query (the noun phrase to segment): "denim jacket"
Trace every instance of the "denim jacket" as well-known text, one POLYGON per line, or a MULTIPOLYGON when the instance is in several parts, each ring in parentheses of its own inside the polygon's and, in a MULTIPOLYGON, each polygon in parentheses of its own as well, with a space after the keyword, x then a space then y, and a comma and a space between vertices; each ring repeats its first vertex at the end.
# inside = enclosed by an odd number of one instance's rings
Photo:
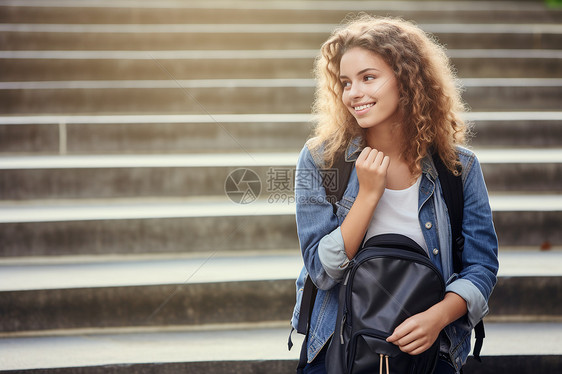
MULTIPOLYGON (((448 351, 450 359, 458 373, 470 352, 470 340, 472 329, 488 312, 488 300, 497 280, 498 262, 497 254, 498 244, 486 187, 478 160, 472 152, 459 146, 458 151, 461 164, 464 193, 463 233, 465 240, 462 260, 463 270, 458 274, 453 273, 450 224, 447 209, 443 199, 436 169, 430 156, 425 157, 422 162, 422 176, 419 189, 418 217, 431 260, 441 272, 446 282, 446 291, 458 294, 467 302, 468 313, 444 329, 446 342, 441 341, 442 350, 448 351)), ((337 204, 336 214, 327 198, 320 176, 321 153, 312 154, 306 145, 299 156, 295 179, 296 217, 298 234, 304 265, 296 282, 297 300, 292 319, 293 328, 297 326, 305 278, 308 274, 319 289, 311 317, 307 351, 308 361, 312 361, 333 334, 337 317, 339 285, 345 271, 345 263, 339 271, 321 257, 319 253, 331 253, 333 257, 346 257, 340 227, 356 198, 360 186, 354 167, 342 199, 337 204)), ((361 150, 360 139, 354 139, 346 149, 346 161, 355 162, 361 150)))

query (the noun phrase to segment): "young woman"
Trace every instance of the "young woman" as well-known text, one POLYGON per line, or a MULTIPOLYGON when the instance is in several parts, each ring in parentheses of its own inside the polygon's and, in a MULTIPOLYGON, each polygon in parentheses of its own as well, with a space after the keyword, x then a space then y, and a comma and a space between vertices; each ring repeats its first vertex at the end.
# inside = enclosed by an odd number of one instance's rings
POLYGON ((339 284, 350 260, 354 258, 364 239, 383 233, 398 233, 410 237, 424 248, 447 282, 446 296, 443 301, 403 322, 387 340, 413 356, 422 352, 440 338, 441 356, 435 373, 458 373, 469 355, 471 330, 488 312, 487 302, 495 284, 498 267, 497 244, 487 192, 479 163, 473 153, 463 147, 467 127, 459 116, 464 110, 456 80, 443 48, 416 26, 403 20, 363 16, 335 30, 324 44, 314 66, 318 84, 314 107, 317 125, 314 138, 308 141, 300 155, 296 172, 297 230, 305 266, 297 280, 297 301, 292 323, 297 326, 304 282, 307 273, 319 289, 311 317, 305 373, 325 373, 324 356, 336 322, 339 284), (453 274, 449 218, 431 155, 435 151, 451 171, 460 163, 464 190, 463 234, 465 239, 461 273, 453 274), (334 212, 321 181, 320 170, 332 166, 337 153, 344 151, 346 161, 354 165, 345 193, 334 212))

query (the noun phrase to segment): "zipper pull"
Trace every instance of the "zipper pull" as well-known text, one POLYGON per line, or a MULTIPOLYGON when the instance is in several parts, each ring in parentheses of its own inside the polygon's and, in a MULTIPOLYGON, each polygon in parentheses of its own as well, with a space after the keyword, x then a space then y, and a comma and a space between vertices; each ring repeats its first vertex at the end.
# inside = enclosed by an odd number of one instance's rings
POLYGON ((379 353, 380 358, 379 363, 379 374, 383 374, 383 357, 385 358, 386 368, 386 374, 389 374, 390 369, 389 368, 389 356, 381 353, 380 355, 379 353))
POLYGON ((389 356, 387 355, 385 355, 386 363, 386 374, 389 374, 390 369, 389 366, 389 356))

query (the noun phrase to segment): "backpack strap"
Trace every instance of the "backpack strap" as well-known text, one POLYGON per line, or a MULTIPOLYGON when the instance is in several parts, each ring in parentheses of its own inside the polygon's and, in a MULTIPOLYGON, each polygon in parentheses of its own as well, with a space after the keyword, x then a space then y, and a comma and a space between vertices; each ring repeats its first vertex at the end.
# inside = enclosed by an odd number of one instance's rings
POLYGON ((297 374, 302 374, 307 362, 307 350, 310 325, 309 321, 311 320, 312 312, 318 288, 314 284, 309 276, 307 276, 305 282, 305 286, 304 286, 298 323, 297 328, 297 332, 306 335, 302 345, 297 370, 297 374))
POLYGON ((334 213, 335 214, 337 210, 336 202, 342 198, 347 187, 354 163, 346 161, 345 156, 345 149, 335 154, 334 163, 331 168, 325 169, 321 169, 320 172, 322 179, 322 184, 325 190, 328 201, 332 204, 334 213))
MULTIPOLYGON (((432 154, 434 164, 437 170, 444 199, 448 210, 451 227, 452 241, 453 269, 456 274, 460 273, 462 269, 462 253, 464 249, 464 237, 462 234, 462 226, 464 202, 462 175, 460 167, 452 173, 445 165, 437 153, 432 154)), ((483 321, 481 321, 474 327, 476 339, 473 352, 475 359, 481 362, 480 354, 485 334, 483 321)))
POLYGON ((437 171, 444 199, 448 210, 451 228, 451 232, 453 240, 452 244, 453 262, 453 271, 459 274, 462 269, 462 252, 464 249, 464 238, 462 234, 462 228, 464 201, 461 173, 459 169, 455 170, 454 174, 447 168, 437 153, 434 153, 432 157, 437 171))

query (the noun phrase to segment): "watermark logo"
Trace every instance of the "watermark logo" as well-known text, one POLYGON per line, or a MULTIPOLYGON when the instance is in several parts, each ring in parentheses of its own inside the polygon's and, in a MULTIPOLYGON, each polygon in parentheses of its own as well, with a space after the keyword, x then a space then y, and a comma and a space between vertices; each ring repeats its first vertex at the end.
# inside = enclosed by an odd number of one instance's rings
MULTIPOLYGON (((273 204, 292 204, 296 203, 305 204, 312 204, 335 203, 333 194, 337 190, 339 183, 338 169, 324 169, 319 171, 315 169, 297 169, 282 167, 271 167, 264 173, 265 181, 265 191, 268 195, 263 200, 273 204)), ((233 171, 228 175, 225 181, 225 192, 231 201, 238 204, 250 204, 258 199, 262 190, 262 182, 259 175, 253 169, 241 168, 233 171)))
POLYGON ((228 176, 225 181, 225 191, 230 200, 239 204, 248 204, 254 202, 259 196, 261 192, 261 181, 258 175, 252 170, 244 168, 233 170, 228 176))

